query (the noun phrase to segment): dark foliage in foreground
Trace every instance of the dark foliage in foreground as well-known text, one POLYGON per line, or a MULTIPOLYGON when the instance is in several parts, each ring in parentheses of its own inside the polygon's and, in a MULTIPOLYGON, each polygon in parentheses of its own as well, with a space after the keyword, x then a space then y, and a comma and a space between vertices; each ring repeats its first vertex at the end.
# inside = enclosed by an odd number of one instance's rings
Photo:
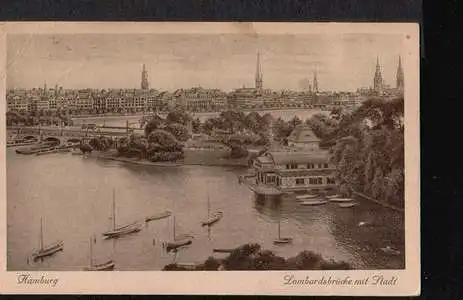
POLYGON ((347 270, 352 269, 348 263, 343 261, 339 262, 331 260, 326 260, 320 255, 311 251, 306 251, 300 252, 297 256, 286 259, 276 255, 272 251, 266 250, 262 250, 260 244, 246 244, 235 249, 224 259, 218 259, 210 256, 205 262, 192 268, 188 268, 177 264, 170 264, 165 266, 163 270, 180 271, 192 270, 203 271, 230 270, 347 270))

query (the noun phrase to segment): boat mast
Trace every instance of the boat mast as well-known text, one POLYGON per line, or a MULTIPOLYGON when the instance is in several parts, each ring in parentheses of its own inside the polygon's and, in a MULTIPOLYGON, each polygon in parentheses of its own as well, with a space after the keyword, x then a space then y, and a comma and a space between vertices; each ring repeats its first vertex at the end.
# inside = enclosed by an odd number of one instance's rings
POLYGON ((278 225, 278 239, 282 238, 281 237, 281 221, 279 218, 278 225))
POLYGON ((175 216, 173 216, 173 240, 176 240, 176 227, 175 216))
POLYGON ((113 230, 117 229, 116 228, 115 212, 115 189, 113 189, 113 209, 112 216, 113 226, 113 230))
POLYGON ((92 245, 93 243, 94 237, 90 237, 90 267, 93 267, 93 249, 92 245))
POLYGON ((208 190, 207 197, 208 202, 207 204, 208 212, 207 217, 210 218, 210 201, 209 192, 208 190))
POLYGON ((40 221, 40 250, 43 250, 43 219, 41 216, 40 221))

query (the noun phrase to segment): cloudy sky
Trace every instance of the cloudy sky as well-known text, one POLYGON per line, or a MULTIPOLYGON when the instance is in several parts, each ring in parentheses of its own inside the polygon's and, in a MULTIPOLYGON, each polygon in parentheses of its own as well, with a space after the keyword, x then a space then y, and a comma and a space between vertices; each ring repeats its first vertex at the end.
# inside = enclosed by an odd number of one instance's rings
POLYGON ((142 64, 146 64, 149 76, 150 87, 158 89, 169 90, 198 86, 228 90, 244 86, 253 87, 256 64, 256 52, 260 50, 264 88, 301 90, 303 78, 313 79, 313 73, 317 70, 320 90, 354 90, 358 88, 371 86, 377 57, 379 56, 384 78, 387 84, 395 85, 395 75, 399 55, 404 56, 403 42, 405 38, 401 35, 371 35, 361 34, 339 35, 251 35, 236 34, 214 35, 147 34, 143 35, 125 34, 31 35, 9 35, 7 41, 7 88, 29 88, 43 86, 45 80, 48 86, 61 85, 66 88, 139 88, 142 64))

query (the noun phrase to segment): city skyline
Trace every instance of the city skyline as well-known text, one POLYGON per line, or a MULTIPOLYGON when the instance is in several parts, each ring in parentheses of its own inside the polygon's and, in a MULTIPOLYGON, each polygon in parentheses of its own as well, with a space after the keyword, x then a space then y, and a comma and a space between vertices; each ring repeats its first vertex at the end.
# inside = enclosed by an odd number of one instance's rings
POLYGON ((42 87, 45 82, 51 87, 56 84, 70 89, 89 88, 140 88, 142 66, 146 65, 150 88, 167 91, 198 86, 205 88, 216 88, 228 91, 242 87, 254 87, 257 51, 260 53, 263 87, 278 90, 300 90, 305 87, 302 83, 305 78, 311 82, 316 71, 320 90, 354 91, 359 88, 372 86, 377 56, 381 66, 381 72, 385 83, 394 88, 399 56, 404 60, 403 45, 404 36, 398 35, 374 35, 360 34, 338 35, 296 35, 288 36, 270 35, 260 36, 231 34, 220 35, 86 35, 14 35, 8 37, 7 70, 7 88, 27 88, 42 87), (282 72, 288 76, 281 76, 282 72))

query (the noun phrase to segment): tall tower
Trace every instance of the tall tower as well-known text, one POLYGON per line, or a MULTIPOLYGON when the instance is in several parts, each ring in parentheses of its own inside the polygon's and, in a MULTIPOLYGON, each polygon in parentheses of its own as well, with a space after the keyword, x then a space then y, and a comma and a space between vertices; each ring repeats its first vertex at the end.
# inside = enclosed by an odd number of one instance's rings
POLYGON ((401 58, 399 55, 399 61, 396 76, 396 88, 400 90, 403 90, 404 88, 404 74, 401 62, 401 58))
POLYGON ((313 80, 313 84, 312 88, 313 92, 317 93, 319 90, 317 75, 317 73, 315 70, 313 80))
POLYGON ((143 64, 142 74, 141 81, 141 89, 145 90, 148 89, 149 89, 148 75, 145 64, 143 64))
POLYGON ((379 58, 377 56, 377 61, 375 73, 373 81, 374 90, 377 91, 381 91, 383 88, 383 80, 381 72, 381 70, 379 62, 379 58))
POLYGON ((384 86, 383 77, 383 76, 381 73, 381 67, 379 64, 379 59, 380 58, 376 57, 376 67, 375 76, 373 79, 373 89, 378 92, 382 90, 384 86))
POLYGON ((258 50, 257 55, 256 71, 255 78, 255 88, 258 89, 262 89, 263 87, 263 79, 260 62, 260 54, 258 50))

